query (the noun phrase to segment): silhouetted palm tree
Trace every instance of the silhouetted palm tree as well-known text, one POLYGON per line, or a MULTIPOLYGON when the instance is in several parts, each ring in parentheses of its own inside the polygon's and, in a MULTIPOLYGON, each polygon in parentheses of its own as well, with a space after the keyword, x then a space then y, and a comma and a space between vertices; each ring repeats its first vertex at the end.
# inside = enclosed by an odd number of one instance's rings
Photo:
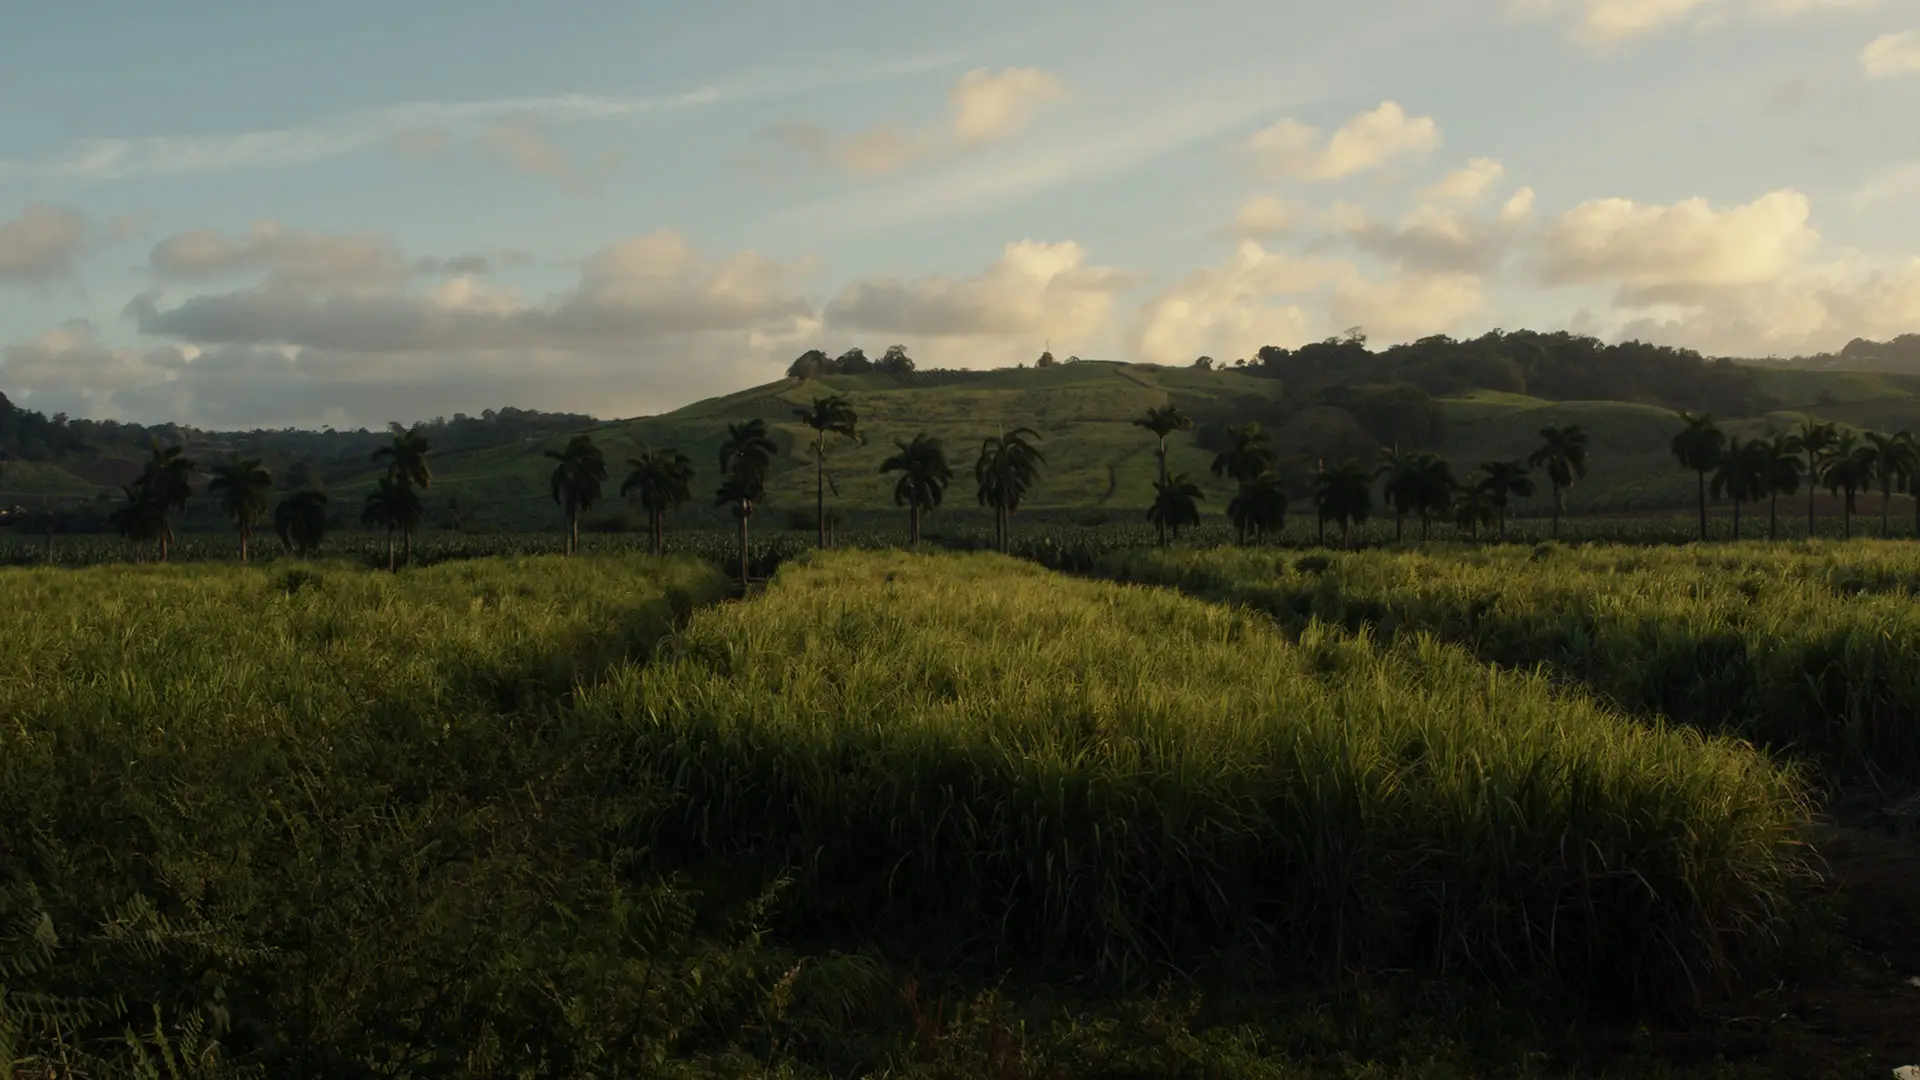
POLYGON ((1402 540, 1404 515, 1411 509, 1414 501, 1416 484, 1414 478, 1413 457, 1401 454, 1397 446, 1382 453, 1382 463, 1376 470, 1376 476, 1383 480, 1381 489, 1383 501, 1394 511, 1394 540, 1397 544, 1402 540))
POLYGON ((1313 496, 1319 520, 1339 523, 1343 547, 1352 547, 1352 525, 1364 523, 1371 514, 1373 475, 1356 460, 1350 459, 1332 469, 1320 472, 1314 479, 1313 496))
POLYGON ((171 522, 171 513, 183 510, 191 492, 191 479, 196 465, 184 456, 184 448, 178 445, 162 448, 155 442, 136 487, 143 493, 142 497, 152 503, 150 511, 158 515, 160 554, 162 561, 167 560, 174 543, 174 534, 171 522))
POLYGON ((239 533, 241 558, 243 562, 249 561, 249 547, 254 528, 266 516, 268 496, 273 486, 272 475, 262 466, 261 459, 243 459, 236 452, 229 461, 215 466, 208 487, 208 494, 218 493, 220 507, 236 524, 239 533))
POLYGON ((1913 475, 1920 470, 1920 461, 1916 461, 1910 441, 1899 436, 1875 432, 1866 432, 1866 444, 1862 449, 1868 452, 1872 459, 1872 468, 1882 496, 1880 537, 1884 540, 1890 536, 1890 505, 1892 492, 1905 486, 1913 475))
POLYGON ((1421 519, 1421 541, 1429 540, 1432 517, 1445 515, 1450 510, 1456 485, 1450 464, 1434 453, 1424 452, 1414 456, 1409 466, 1410 509, 1421 519))
POLYGON ((133 484, 122 487, 126 501, 108 515, 108 525, 130 543, 133 561, 144 562, 147 544, 163 539, 165 526, 164 512, 158 500, 150 491, 144 476, 133 484))
POLYGON ((1157 437, 1160 480, 1164 481, 1168 478, 1167 455, 1167 439, 1173 432, 1189 429, 1192 423, 1190 418, 1175 406, 1169 405, 1149 408, 1145 415, 1132 421, 1133 425, 1147 429, 1157 437))
POLYGON ((895 506, 905 506, 909 512, 909 542, 916 547, 921 539, 921 514, 933 511, 941 505, 945 490, 953 476, 941 440, 924 434, 917 434, 911 441, 895 440, 898 452, 882 462, 879 471, 883 474, 900 472, 893 494, 895 506))
POLYGON ((1202 490, 1183 473, 1155 483, 1156 496, 1147 512, 1149 521, 1157 527, 1160 547, 1166 546, 1168 531, 1177 539, 1179 529, 1184 525, 1197 526, 1200 522, 1200 514, 1197 503, 1205 498, 1202 490))
POLYGON ((811 406, 794 410, 795 417, 815 432, 811 449, 816 467, 816 514, 819 546, 825 548, 829 542, 824 502, 826 490, 824 463, 827 436, 836 435, 858 442, 865 442, 859 430, 857 414, 844 394, 815 398, 811 406))
POLYGON ((1229 448, 1216 456, 1210 468, 1213 475, 1241 482, 1250 481, 1273 467, 1273 455, 1266 445, 1267 436, 1258 423, 1251 422, 1228 430, 1229 448))
POLYGON ((1456 526, 1469 533, 1470 538, 1477 541, 1479 527, 1492 526, 1498 518, 1498 507, 1494 504, 1491 492, 1479 484, 1455 485, 1453 505, 1456 526))
POLYGON ((281 502, 275 509, 274 519, 276 532, 284 545, 301 557, 309 556, 319 549, 328 526, 326 511, 328 499, 325 493, 315 490, 303 490, 292 494, 281 502))
POLYGON ((1837 440, 1837 430, 1834 424, 1820 422, 1810 418, 1804 420, 1794 438, 1797 448, 1806 455, 1805 473, 1808 483, 1808 533, 1809 539, 1817 535, 1816 518, 1816 495, 1825 455, 1837 440))
POLYGON ((1228 506, 1227 513, 1238 531, 1239 544, 1245 546, 1250 536, 1263 537, 1270 532, 1277 532, 1283 528, 1288 500, 1278 477, 1269 471, 1242 481, 1236 494, 1228 506))
POLYGON ((1542 468, 1553 491, 1552 537, 1557 539, 1564 508, 1564 495, 1578 480, 1585 477, 1588 449, 1588 435, 1580 425, 1543 427, 1540 432, 1544 443, 1527 458, 1529 467, 1542 468))
POLYGON ((600 499, 608 470, 603 454, 588 435, 580 434, 573 437, 562 451, 546 451, 545 456, 558 462, 550 476, 550 489, 553 500, 564 509, 567 532, 565 548, 568 555, 577 554, 579 549, 579 515, 600 499))
POLYGON ((1822 458, 1820 480, 1831 493, 1844 494, 1843 509, 1843 538, 1851 539, 1851 519, 1855 512, 1855 499, 1857 492, 1868 487, 1873 479, 1873 458, 1871 449, 1861 445, 1855 432, 1847 431, 1838 435, 1822 458))
POLYGON ((1670 451, 1682 466, 1697 472, 1699 536, 1703 542, 1707 537, 1706 503, 1707 499, 1707 473, 1718 465, 1725 443, 1725 434, 1718 428, 1710 415, 1682 411, 1679 415, 1685 426, 1670 442, 1670 451))
POLYGON ((664 515, 692 500, 690 487, 693 471, 691 459, 671 447, 655 452, 643 446, 639 457, 628 459, 629 473, 620 490, 622 497, 637 496, 640 504, 648 515, 651 552, 657 556, 664 552, 664 515))
POLYGON ((1790 495, 1797 491, 1803 475, 1803 466, 1799 458, 1800 444, 1797 436, 1787 433, 1777 433, 1764 446, 1763 456, 1765 479, 1764 489, 1769 497, 1768 540, 1777 539, 1777 509, 1780 494, 1790 495))
POLYGON ((1535 484, 1529 476, 1527 467, 1519 461, 1482 462, 1481 469, 1484 475, 1478 484, 1488 495, 1496 510, 1499 542, 1504 543, 1507 514, 1511 498, 1528 498, 1535 492, 1535 484))
POLYGON ((1759 440, 1745 441, 1734 438, 1720 456, 1711 484, 1711 491, 1715 499, 1724 496, 1731 498, 1734 505, 1733 538, 1737 543, 1742 537, 1742 508, 1745 503, 1757 500, 1765 495, 1771 467, 1771 445, 1759 440))
POLYGON ((758 417, 742 422, 728 425, 728 434, 719 451, 720 468, 726 476, 716 493, 716 504, 731 505, 738 526, 739 568, 743 589, 749 582, 749 549, 748 523, 757 505, 764 497, 765 479, 777 447, 769 437, 766 422, 758 417))
POLYGON ((1009 550, 1011 518, 1023 497, 1038 481, 1039 469, 1046 459, 1028 439, 1039 441, 1040 435, 1031 429, 1018 428, 984 440, 974 468, 979 505, 993 507, 996 514, 996 537, 999 549, 1004 552, 1009 550))
POLYGON ((390 425, 391 444, 374 450, 371 457, 374 462, 387 461, 389 473, 407 485, 424 490, 431 487, 432 475, 428 460, 432 447, 422 424, 406 430, 396 423, 390 425))
MULTIPOLYGON (((388 570, 396 569, 393 535, 396 530, 407 536, 421 524, 424 508, 417 490, 410 484, 392 474, 379 477, 375 490, 369 493, 364 500, 361 521, 367 527, 384 529, 387 534, 388 570)), ((406 548, 405 561, 411 563, 411 546, 409 541, 406 548)))

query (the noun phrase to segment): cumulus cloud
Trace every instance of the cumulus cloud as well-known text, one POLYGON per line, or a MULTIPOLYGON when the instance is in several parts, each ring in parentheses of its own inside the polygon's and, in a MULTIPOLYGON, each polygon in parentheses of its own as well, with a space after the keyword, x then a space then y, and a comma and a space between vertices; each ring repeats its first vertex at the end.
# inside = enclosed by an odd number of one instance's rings
POLYGON ((174 234, 159 241, 149 253, 149 267, 157 277, 183 281, 208 281, 240 274, 265 272, 269 286, 296 291, 351 291, 387 289, 407 278, 409 263, 387 238, 369 234, 329 236, 292 229, 269 219, 253 224, 245 235, 231 238, 213 229, 202 228, 174 234))
POLYGON ((1273 196, 1257 196, 1245 200, 1238 209, 1229 231, 1239 236, 1250 238, 1270 237, 1284 233, 1293 228, 1300 216, 1297 208, 1273 196))
POLYGON ((1498 268, 1517 236, 1516 227, 1525 216, 1487 218, 1459 209, 1428 204, 1419 206, 1394 223, 1366 220, 1348 224, 1347 235, 1357 246, 1391 262, 1416 270, 1441 272, 1470 271, 1482 274, 1498 268))
POLYGON ((1505 170, 1501 162, 1488 158, 1474 158, 1464 167, 1449 173, 1424 193, 1427 199, 1446 202, 1471 203, 1478 201, 1504 177, 1505 170))
POLYGON ((0 283, 42 284, 70 276, 76 259, 86 244, 86 222, 77 211, 43 204, 30 204, 14 219, 0 222, 0 283))
POLYGON ((1085 341, 1101 334, 1109 321, 1115 296, 1135 284, 1135 278, 1116 269, 1088 265, 1085 251, 1075 243, 1024 240, 1006 245, 1001 256, 978 275, 962 278, 936 276, 913 279, 875 279, 855 282, 842 288, 822 313, 827 330, 877 332, 904 338, 944 338, 1085 341))
POLYGON ((1439 128, 1431 117, 1410 117, 1395 101, 1386 101, 1376 108, 1354 116, 1326 138, 1319 128, 1287 117, 1245 139, 1239 149, 1259 173, 1270 178, 1296 178, 1314 181, 1330 181, 1377 169, 1401 157, 1427 153, 1440 144, 1439 128))
POLYGON ((1335 287, 1331 312, 1336 325, 1361 326, 1372 339, 1384 342, 1402 341, 1453 330, 1483 306, 1481 279, 1477 274, 1454 271, 1434 273, 1398 272, 1379 279, 1356 275, 1345 278, 1335 287))
POLYGON ((1777 280, 1818 244, 1819 236, 1809 225, 1811 210, 1807 197, 1796 191, 1782 188, 1744 205, 1718 209, 1698 197, 1666 206, 1644 205, 1618 197, 1582 202, 1550 224, 1545 237, 1543 280, 1550 285, 1604 282, 1617 284, 1624 302, 1682 301, 1720 287, 1748 285, 1777 280))
POLYGON ((1858 59, 1867 78, 1879 79, 1905 74, 1920 73, 1920 31, 1904 31, 1895 33, 1882 34, 1864 47, 1858 59))
POLYGON ((968 71, 951 88, 948 99, 949 116, 943 124, 914 130, 894 123, 840 136, 812 122, 786 121, 769 126, 762 133, 800 154, 814 165, 861 175, 883 175, 919 162, 949 156, 1018 135, 1038 110, 1065 97, 1065 88, 1052 74, 1030 68, 1010 68, 997 71, 981 68, 968 71))
POLYGON ((1873 7, 1877 0, 1507 0, 1506 11, 1519 18, 1566 18, 1569 36, 1588 45, 1608 46, 1682 25, 1705 27, 1725 20, 1730 14, 1766 18, 1791 17, 1819 11, 1873 7))

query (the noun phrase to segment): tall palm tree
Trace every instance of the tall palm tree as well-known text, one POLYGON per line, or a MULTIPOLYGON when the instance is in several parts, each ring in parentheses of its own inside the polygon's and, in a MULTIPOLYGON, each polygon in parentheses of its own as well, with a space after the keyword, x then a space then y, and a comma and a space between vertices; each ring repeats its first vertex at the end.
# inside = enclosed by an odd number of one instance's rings
POLYGON ((1872 467, 1882 495, 1880 536, 1883 540, 1890 536, 1890 505, 1892 492, 1905 486, 1916 471, 1920 471, 1920 460, 1916 460, 1910 441, 1900 435, 1890 435, 1878 432, 1866 432, 1866 444, 1862 449, 1870 453, 1873 463, 1872 467))
POLYGON ((1765 479, 1764 488, 1769 500, 1768 540, 1777 539, 1777 512, 1779 496, 1796 492, 1803 476, 1803 466, 1799 457, 1800 447, 1798 436, 1788 433, 1775 433, 1769 442, 1762 444, 1765 479))
POLYGON ((1529 470, 1521 461, 1482 462, 1481 468, 1483 475, 1479 486, 1486 491, 1492 504, 1496 510, 1499 542, 1504 543, 1508 507, 1511 499, 1531 497, 1535 490, 1535 484, 1528 474, 1529 470))
POLYGON ((1215 457, 1210 469, 1213 475, 1241 482, 1252 480, 1273 467, 1273 453, 1266 447, 1267 436, 1258 423, 1251 422, 1228 430, 1229 446, 1215 457))
POLYGON ((1394 511, 1394 540, 1397 544, 1402 540, 1404 514, 1411 509, 1416 497, 1417 482, 1412 457, 1400 454, 1397 446, 1382 453, 1382 464, 1376 470, 1376 476, 1383 480, 1382 489, 1383 500, 1394 511))
POLYGON ((623 498, 637 495, 639 503, 648 515, 651 553, 657 556, 664 553, 663 522, 666 514, 692 500, 690 487, 693 471, 691 459, 672 448, 655 451, 643 446, 639 457, 627 459, 630 472, 619 491, 623 498))
POLYGON ((1168 405, 1149 408, 1145 415, 1132 421, 1133 425, 1150 431, 1157 437, 1160 480, 1165 481, 1168 477, 1167 454, 1167 439, 1173 432, 1189 429, 1192 425, 1191 419, 1174 405, 1168 405))
POLYGON ((1844 494, 1843 509, 1843 538, 1851 539, 1851 519, 1855 511, 1855 499, 1857 492, 1870 486, 1873 479, 1873 453, 1870 447, 1861 446, 1856 432, 1847 431, 1838 435, 1822 458, 1820 480, 1832 494, 1844 494))
POLYGON ((108 525, 129 542, 134 562, 144 561, 148 543, 163 539, 165 525, 163 508, 158 500, 149 490, 144 476, 133 484, 122 487, 126 501, 108 515, 108 525))
POLYGON ((1527 459, 1528 467, 1543 468, 1553 494, 1552 537, 1558 540, 1560 523, 1564 508, 1564 495, 1578 479, 1585 478, 1588 448, 1588 435, 1580 425, 1543 427, 1540 432, 1543 442, 1527 459))
POLYGON ((218 493, 220 507, 236 524, 239 534, 242 563, 249 561, 249 545, 255 526, 266 516, 268 496, 274 486, 271 474, 263 467, 260 459, 244 459, 236 452, 227 462, 214 466, 208 488, 208 494, 218 493))
POLYGON ((1498 518, 1498 509, 1494 504, 1491 492, 1479 483, 1455 486, 1453 506, 1456 525, 1469 533, 1470 538, 1477 541, 1479 527, 1492 526, 1498 518))
POLYGON ((1707 474, 1718 464, 1725 445, 1725 434, 1718 428, 1710 414, 1682 412, 1678 415, 1685 426, 1670 442, 1670 451, 1682 466, 1696 472, 1698 492, 1699 536, 1703 542, 1707 537, 1707 474))
POLYGON ((754 418, 743 422, 729 424, 728 433, 719 450, 720 469, 726 476, 716 493, 716 503, 731 506, 737 522, 739 567, 743 589, 749 582, 748 522, 758 504, 764 497, 765 479, 778 448, 770 437, 764 419, 754 418))
POLYGON ((824 463, 827 436, 835 435, 857 442, 865 442, 858 428, 858 415, 844 394, 815 398, 811 406, 794 410, 795 416, 814 432, 811 451, 816 467, 816 512, 819 546, 825 548, 829 542, 824 502, 826 490, 824 463))
POLYGON ((1263 537, 1269 532, 1276 532, 1283 528, 1287 506, 1287 497, 1278 477, 1269 470, 1242 481, 1237 493, 1227 508, 1228 516, 1238 531, 1238 540, 1243 547, 1247 544, 1249 536, 1263 537))
MULTIPOLYGON (((417 490, 413 485, 390 473, 379 478, 375 489, 365 497, 361 518, 362 524, 368 527, 384 529, 387 535, 388 570, 396 569, 394 542, 395 530, 408 535, 419 526, 425 511, 417 490)), ((411 547, 408 543, 405 561, 411 563, 411 547)))
POLYGON ((937 509, 942 503, 945 489, 952 480, 952 472, 945 455, 942 440, 921 433, 909 441, 895 439, 897 452, 882 463, 879 470, 882 474, 897 472, 901 474, 895 485, 893 495, 895 506, 905 506, 909 512, 909 543, 917 547, 920 540, 922 514, 937 509))
POLYGON ((1199 526, 1200 513, 1197 503, 1205 498, 1200 488, 1183 473, 1155 483, 1156 495, 1147 512, 1148 520, 1156 526, 1160 546, 1166 547, 1169 528, 1176 540, 1179 528, 1185 525, 1199 526))
POLYGON ((177 444, 163 449, 157 442, 151 445, 151 452, 137 485, 143 493, 143 498, 152 502, 149 511, 158 515, 158 536, 161 561, 167 560, 175 539, 171 521, 171 513, 183 510, 191 492, 191 479, 196 465, 184 456, 184 448, 177 444))
POLYGON ((292 494, 276 507, 274 515, 275 530, 284 545, 298 556, 305 557, 314 553, 320 546, 328 525, 326 510, 328 499, 325 493, 317 490, 302 490, 292 494))
POLYGON ((1824 457, 1837 440, 1837 428, 1833 423, 1821 422, 1808 418, 1803 420, 1798 432, 1794 436, 1798 449, 1806 455, 1805 474, 1808 480, 1808 535, 1810 539, 1817 535, 1816 522, 1816 495, 1824 457))
POLYGON ((545 456, 558 462, 550 476, 550 489, 553 500, 564 509, 567 532, 565 550, 570 557, 579 551, 579 516, 601 498, 603 483, 608 475, 608 468, 602 452, 587 434, 578 434, 570 440, 563 451, 546 451, 545 456))
POLYGON ((1721 455, 1711 482, 1711 491, 1715 499, 1724 496, 1731 498, 1734 505, 1733 538, 1737 543, 1742 537, 1742 506, 1748 502, 1757 501, 1766 494, 1771 465, 1771 445, 1760 440, 1746 441, 1735 437, 1721 455))
POLYGON ((1044 463, 1044 456, 1028 439, 1039 441, 1039 433, 1027 428, 1019 428, 984 440, 974 468, 979 505, 993 507, 996 514, 996 538, 1001 551, 1009 551, 1011 518, 1024 494, 1038 482, 1039 467, 1044 463))
POLYGON ((1320 521, 1336 521, 1340 526, 1343 546, 1352 547, 1352 526, 1365 522, 1372 510, 1373 474, 1356 460, 1351 459, 1329 470, 1324 470, 1315 476, 1313 496, 1320 521))
POLYGON ((1450 464, 1432 452, 1424 452, 1414 456, 1409 466, 1409 506, 1421 521, 1421 541, 1429 540, 1432 517, 1445 515, 1451 507, 1456 486, 1450 464))

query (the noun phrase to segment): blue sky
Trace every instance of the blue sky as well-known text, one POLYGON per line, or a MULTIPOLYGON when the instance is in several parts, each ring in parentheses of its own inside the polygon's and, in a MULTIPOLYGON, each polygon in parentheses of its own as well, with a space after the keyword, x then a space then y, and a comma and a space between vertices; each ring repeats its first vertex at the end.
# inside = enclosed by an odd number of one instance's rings
POLYGON ((14 17, 0 46, 0 392, 46 411, 210 426, 373 425, 506 404, 635 416, 771 379, 801 350, 904 345, 925 365, 993 366, 1054 352, 1176 363, 1310 341, 1358 325, 1377 342, 1523 326, 1649 339, 1730 355, 1791 355, 1920 329, 1920 2, 1893 0, 1372 0, 1350 3, 1109 2, 566 4, 138 5, 81 0, 14 17))

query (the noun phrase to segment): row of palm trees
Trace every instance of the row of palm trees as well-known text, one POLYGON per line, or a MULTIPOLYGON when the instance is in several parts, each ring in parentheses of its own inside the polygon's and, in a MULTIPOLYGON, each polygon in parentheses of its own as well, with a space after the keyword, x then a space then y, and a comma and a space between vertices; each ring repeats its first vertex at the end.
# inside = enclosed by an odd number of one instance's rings
POLYGON ((1670 450, 1681 465, 1697 474, 1700 536, 1707 538, 1707 494, 1733 500, 1735 539, 1740 537, 1742 507, 1764 501, 1768 502, 1768 539, 1776 537, 1779 496, 1794 494, 1806 481, 1809 536, 1815 529, 1817 488, 1824 487, 1832 494, 1843 496, 1843 534, 1851 539, 1857 494, 1878 487, 1881 495, 1881 536, 1889 536, 1891 495, 1901 491, 1915 496, 1916 529, 1920 531, 1920 439, 1907 430, 1895 433, 1840 431, 1835 424, 1806 419, 1796 431, 1775 433, 1765 438, 1729 438, 1708 414, 1682 413, 1683 429, 1673 437, 1670 450))

